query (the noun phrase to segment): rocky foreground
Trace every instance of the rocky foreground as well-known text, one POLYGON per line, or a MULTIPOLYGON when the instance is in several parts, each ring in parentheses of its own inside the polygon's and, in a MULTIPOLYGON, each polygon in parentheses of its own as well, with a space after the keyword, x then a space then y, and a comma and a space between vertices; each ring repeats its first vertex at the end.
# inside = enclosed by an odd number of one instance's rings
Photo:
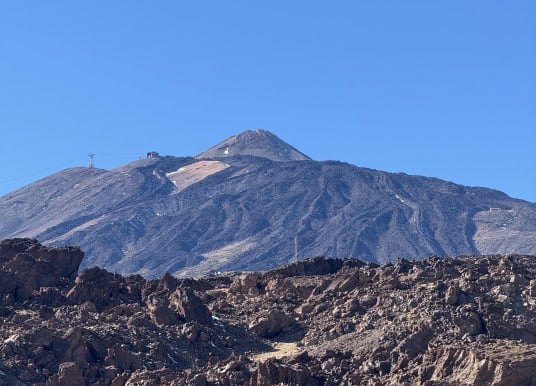
POLYGON ((0 242, 0 385, 7 385, 255 385, 536 385, 536 261, 534 257, 517 255, 449 258, 410 262, 405 260, 382 266, 357 261, 319 258, 303 261, 264 273, 228 274, 181 280, 168 275, 158 280, 146 280, 139 276, 124 277, 95 268, 76 274, 84 253, 77 248, 47 248, 30 239, 12 239, 0 242))

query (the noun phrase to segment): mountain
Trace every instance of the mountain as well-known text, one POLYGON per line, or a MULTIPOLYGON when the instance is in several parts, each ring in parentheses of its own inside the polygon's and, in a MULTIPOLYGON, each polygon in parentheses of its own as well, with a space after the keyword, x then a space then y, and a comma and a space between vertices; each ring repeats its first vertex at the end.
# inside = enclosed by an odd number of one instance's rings
POLYGON ((112 170, 92 168, 74 168, 61 171, 0 198, 0 238, 31 237, 51 246, 78 245, 86 252, 81 268, 99 266, 122 274, 138 273, 148 277, 157 277, 167 273, 196 276, 203 273, 237 270, 265 270, 293 261, 320 255, 358 258, 366 261, 383 262, 404 258, 413 259, 434 255, 443 256, 478 254, 536 254, 536 205, 491 189, 463 186, 433 178, 379 171, 333 161, 319 162, 308 159, 273 135, 263 131, 249 131, 228 140, 196 157, 155 157, 136 161, 112 170), (292 154, 299 160, 272 160, 278 154, 292 154), (228 145, 230 154, 213 153, 228 145))
POLYGON ((310 160, 310 158, 293 147, 286 143, 270 132, 263 130, 248 130, 223 141, 195 157, 198 159, 209 159, 227 157, 239 155, 248 155, 266 158, 275 161, 289 161, 310 160))
POLYGON ((78 248, 47 248, 28 238, 0 241, 0 385, 120 385, 257 386, 280 385, 313 386, 342 385, 459 385, 536 385, 536 259, 523 255, 465 257, 411 261, 402 260, 384 266, 352 260, 315 258, 305 260, 262 273, 226 273, 194 279, 179 279, 170 275, 154 280, 147 280, 137 274, 126 277, 95 268, 76 273, 83 254, 78 248))

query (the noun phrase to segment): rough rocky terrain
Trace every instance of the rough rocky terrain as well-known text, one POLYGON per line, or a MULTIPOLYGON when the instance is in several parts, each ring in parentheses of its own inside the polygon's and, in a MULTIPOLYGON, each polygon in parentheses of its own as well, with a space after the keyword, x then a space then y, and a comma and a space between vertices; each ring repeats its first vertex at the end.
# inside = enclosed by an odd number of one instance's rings
POLYGON ((442 258, 433 257, 420 261, 401 260, 381 266, 360 261, 319 258, 305 260, 270 271, 212 275, 197 279, 178 279, 169 275, 153 281, 139 276, 123 277, 95 267, 76 274, 83 255, 78 247, 49 248, 29 239, 12 239, 0 242, 0 384, 9 385, 256 385, 509 385, 536 385, 536 257, 519 255, 442 258))
POLYGON ((449 256, 464 254, 536 254, 536 204, 514 199, 491 189, 467 187, 438 179, 372 170, 334 161, 314 162, 269 132, 248 131, 225 141, 197 157, 156 157, 136 161, 112 170, 81 168, 68 169, 36 182, 0 198, 0 238, 32 237, 47 245, 79 245, 86 252, 81 268, 98 266, 122 274, 138 273, 150 279, 167 273, 193 276, 220 271, 247 270, 267 270, 289 262, 315 256, 351 257, 379 263, 402 258, 414 259, 432 255, 449 256))

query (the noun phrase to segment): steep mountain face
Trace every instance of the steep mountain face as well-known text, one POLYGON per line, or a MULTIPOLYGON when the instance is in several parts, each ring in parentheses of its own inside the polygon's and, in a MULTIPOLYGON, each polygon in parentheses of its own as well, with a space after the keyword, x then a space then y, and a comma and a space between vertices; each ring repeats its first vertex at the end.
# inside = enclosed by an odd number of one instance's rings
POLYGON ((382 172, 333 161, 320 162, 304 159, 293 161, 272 160, 281 148, 292 148, 278 140, 273 147, 267 139, 276 137, 261 131, 247 132, 232 138, 239 151, 229 145, 229 155, 208 158, 214 148, 195 158, 164 157, 140 160, 113 170, 77 168, 62 171, 0 198, 0 237, 33 237, 49 245, 80 245, 86 254, 81 267, 99 266, 121 273, 138 273, 148 277, 160 276, 167 272, 182 275, 197 275, 210 272, 236 270, 265 270, 288 262, 319 255, 353 257, 368 261, 384 262, 400 257, 414 259, 432 255, 447 256, 466 254, 514 253, 536 254, 536 205, 509 197, 503 193, 489 189, 467 187, 432 178, 382 172), (245 154, 259 151, 258 143, 264 144, 264 157, 245 154))

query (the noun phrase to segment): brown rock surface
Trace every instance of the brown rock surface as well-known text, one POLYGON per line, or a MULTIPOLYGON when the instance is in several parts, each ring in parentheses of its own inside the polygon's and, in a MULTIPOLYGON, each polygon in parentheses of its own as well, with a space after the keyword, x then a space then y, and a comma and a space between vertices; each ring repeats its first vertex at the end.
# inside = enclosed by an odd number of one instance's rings
POLYGON ((124 277, 96 268, 75 275, 82 254, 78 248, 47 249, 33 240, 19 239, 0 242, 0 385, 137 385, 191 385, 201 386, 289 384, 294 385, 536 385, 536 257, 521 255, 438 258, 415 262, 404 260, 382 266, 334 259, 311 259, 264 273, 211 275, 199 280, 175 278, 167 275, 158 280, 148 281, 139 276, 124 277))

